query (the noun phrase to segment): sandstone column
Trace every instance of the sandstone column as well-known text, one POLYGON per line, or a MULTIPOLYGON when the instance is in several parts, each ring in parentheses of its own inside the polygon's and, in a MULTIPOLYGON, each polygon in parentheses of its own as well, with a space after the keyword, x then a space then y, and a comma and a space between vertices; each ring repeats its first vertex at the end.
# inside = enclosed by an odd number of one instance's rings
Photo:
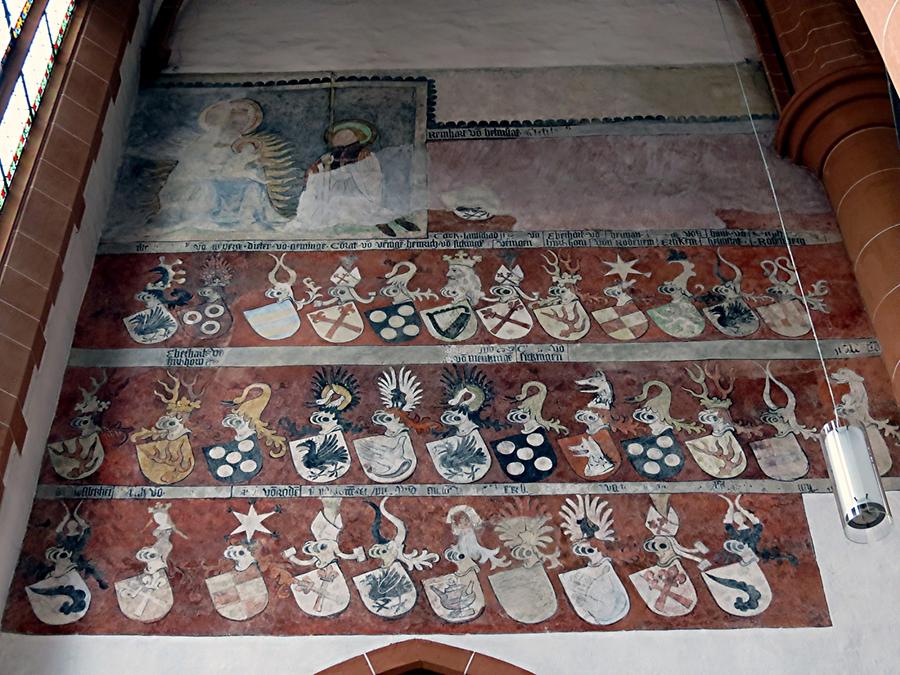
POLYGON ((741 0, 755 33, 781 114, 775 141, 777 150, 816 173, 823 181, 836 215, 865 305, 881 343, 895 398, 900 402, 900 155, 890 107, 885 70, 880 55, 854 0, 741 0))

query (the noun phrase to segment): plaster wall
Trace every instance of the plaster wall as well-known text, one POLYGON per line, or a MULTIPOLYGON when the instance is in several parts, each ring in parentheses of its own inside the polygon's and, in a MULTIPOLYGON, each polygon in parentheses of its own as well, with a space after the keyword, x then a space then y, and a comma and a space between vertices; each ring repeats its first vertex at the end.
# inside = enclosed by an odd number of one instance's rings
POLYGON ((45 332, 46 345, 42 361, 32 380, 23 411, 29 431, 22 451, 11 455, 5 477, 3 498, 0 507, 0 604, 5 604, 9 586, 24 533, 51 422, 58 397, 79 310, 91 271, 98 241, 104 224, 125 137, 137 93, 140 50, 149 27, 153 4, 152 0, 144 0, 133 39, 126 49, 121 68, 122 83, 117 97, 109 106, 103 129, 103 141, 85 188, 85 208, 80 227, 72 235, 63 266, 63 278, 56 302, 50 312, 45 332))

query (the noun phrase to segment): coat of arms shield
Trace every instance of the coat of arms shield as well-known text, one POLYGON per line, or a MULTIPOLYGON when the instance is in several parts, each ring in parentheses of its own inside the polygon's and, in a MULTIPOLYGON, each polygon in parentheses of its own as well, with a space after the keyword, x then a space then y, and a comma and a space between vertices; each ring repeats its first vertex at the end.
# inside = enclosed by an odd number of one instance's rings
POLYGON ((409 477, 415 470, 417 463, 416 455, 408 431, 393 436, 384 434, 360 438, 353 440, 353 444, 363 469, 367 476, 375 482, 384 483, 394 483, 402 481, 409 477))
POLYGON ((746 469, 747 463, 746 456, 740 444, 732 431, 729 430, 720 435, 710 434, 700 438, 686 441, 686 445, 693 458, 704 472, 716 478, 722 479, 733 478, 739 475, 746 469))
POLYGON ((766 325, 775 333, 787 337, 800 337, 809 333, 811 329, 805 309, 801 301, 796 299, 783 299, 768 305, 759 306, 755 309, 766 325))
POLYGON ((364 331, 363 318, 354 302, 345 302, 309 312, 305 315, 319 337, 328 342, 340 344, 352 341, 359 337, 364 331))
POLYGON ((413 302, 403 302, 369 310, 365 312, 366 318, 374 331, 383 341, 390 343, 402 343, 413 339, 421 333, 421 322, 413 302))
POLYGON ((123 321, 130 336, 134 341, 140 344, 155 344, 166 340, 174 335, 179 325, 175 317, 165 306, 158 304, 139 311, 124 318, 123 321))
POLYGON ((395 561, 389 566, 380 568, 355 576, 353 581, 367 609, 374 614, 386 618, 395 618, 403 615, 411 610, 417 600, 417 592, 412 580, 407 572, 399 562, 395 561))
POLYGON ((689 339, 699 336, 704 331, 706 322, 703 316, 689 300, 682 296, 677 296, 672 302, 646 310, 648 316, 662 331, 671 336, 680 339, 689 339))
POLYGON ((163 569, 155 573, 145 573, 137 575, 115 582, 115 588, 118 605, 123 614, 130 619, 146 623, 151 623, 162 619, 172 608, 174 601, 173 592, 168 577, 163 569))
POLYGON ((461 623, 476 619, 482 612, 485 605, 485 599, 476 567, 472 567, 461 573, 452 573, 424 580, 423 585, 426 596, 432 609, 438 617, 452 623, 461 623))
POLYGON ((805 476, 809 469, 809 462, 795 435, 792 433, 785 436, 765 439, 751 442, 750 446, 762 471, 768 476, 776 480, 789 481, 796 480, 805 476))
POLYGON ((268 604, 268 594, 266 585, 258 566, 254 563, 244 571, 234 570, 208 578, 204 580, 216 611, 225 618, 236 621, 248 620, 262 612, 268 604))
POLYGON ((610 306, 593 311, 592 315, 606 334, 615 340, 626 341, 634 340, 640 337, 647 331, 648 325, 647 316, 636 305, 631 299, 623 304, 610 306))
POLYGON ((566 302, 560 302, 534 307, 534 314, 542 328, 553 338, 568 341, 574 341, 579 340, 587 334, 590 328, 590 318, 581 302, 577 299, 566 302))
POLYGON ((469 303, 464 301, 460 301, 421 311, 425 325, 430 334, 439 340, 447 342, 457 342, 469 339, 474 335, 477 329, 477 322, 474 311, 469 303))
POLYGON ((202 448, 211 475, 219 481, 230 484, 236 484, 246 482, 253 478, 261 471, 263 464, 263 454, 258 442, 258 435, 254 434, 249 437, 241 440, 232 440, 228 442, 202 448))
POLYGON ((671 617, 682 616, 692 611, 698 600, 696 590, 679 560, 675 560, 665 567, 655 565, 634 573, 628 577, 649 609, 658 615, 671 617))
POLYGON ((667 429, 657 435, 652 435, 637 437, 622 441, 626 456, 637 473, 643 477, 651 479, 666 480, 674 477, 681 471, 684 465, 684 452, 675 437, 672 429, 667 429))
POLYGON ((346 473, 350 466, 351 460, 348 447, 343 434, 339 429, 292 441, 289 445, 292 459, 296 470, 301 477, 311 482, 318 483, 326 483, 338 479, 346 473))
POLYGON ((608 429, 602 429, 592 434, 582 434, 568 437, 560 438, 558 442, 564 456, 574 471, 582 478, 595 481, 606 480, 614 474, 621 464, 622 458, 608 429))
POLYGON ((591 565, 562 573, 559 576, 565 592, 576 613, 586 622, 593 625, 610 625, 624 618, 630 610, 630 602, 627 591, 615 571, 610 559, 606 558, 598 565, 591 565))
POLYGON ((56 473, 63 478, 70 480, 76 480, 88 477, 98 470, 105 458, 105 452, 98 432, 94 432, 88 435, 47 444, 47 448, 51 464, 56 473))
POLYGON ((519 433, 500 439, 491 442, 491 447, 503 472, 511 479, 517 482, 535 482, 543 480, 551 475, 557 466, 557 455, 543 429, 538 429, 530 433, 519 433))
POLYGON ((253 330, 259 335, 265 339, 273 341, 285 339, 295 334, 301 326, 301 321, 293 300, 286 299, 242 312, 245 318, 253 330))
POLYGON ((293 596, 298 606, 305 614, 315 617, 323 617, 337 615, 349 606, 350 598, 350 592, 342 572, 335 560, 326 566, 295 576, 291 588, 293 596))
POLYGON ((481 479, 487 472, 491 465, 490 453, 479 431, 474 430, 465 436, 455 435, 426 443, 427 448, 436 469, 443 478, 454 483, 471 483, 481 479))
POLYGON ((702 577, 708 589, 719 607, 727 613, 736 616, 756 616, 765 611, 771 603, 773 595, 767 579, 756 561, 749 562, 741 561, 702 572, 702 577))
POLYGON ((58 576, 50 576, 26 587, 26 594, 36 617, 42 622, 49 625, 66 625, 80 620, 88 611, 91 601, 91 593, 84 580, 75 568, 73 568, 58 576))
POLYGON ((516 340, 525 337, 530 331, 533 326, 533 318, 521 299, 516 297, 505 301, 497 302, 476 310, 479 317, 486 330, 493 336, 506 340, 516 340))
POLYGON ((162 439, 136 444, 137 455, 139 466, 143 474, 153 483, 166 485, 176 483, 187 477, 194 468, 194 458, 188 434, 184 434, 175 439, 162 439))
POLYGON ((505 613, 515 621, 526 624, 535 624, 546 620, 556 613, 558 606, 556 594, 544 567, 540 563, 529 567, 521 566, 496 572, 487 576, 491 587, 505 613))

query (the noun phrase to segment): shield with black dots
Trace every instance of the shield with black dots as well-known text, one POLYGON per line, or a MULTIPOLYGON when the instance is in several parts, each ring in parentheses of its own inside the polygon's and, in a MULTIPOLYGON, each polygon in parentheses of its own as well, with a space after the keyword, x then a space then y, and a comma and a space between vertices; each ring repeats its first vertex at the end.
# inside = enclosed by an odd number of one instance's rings
POLYGON ((230 484, 244 483, 252 479, 261 471, 263 463, 263 455, 256 434, 241 440, 235 440, 203 448, 203 452, 211 475, 219 481, 230 484))
POLYGON ((557 456, 544 430, 539 429, 530 433, 520 433, 500 439, 491 442, 491 447, 504 473, 513 481, 526 483, 544 480, 552 474, 558 463, 557 456))
POLYGON ((365 311, 366 318, 378 337, 389 343, 402 343, 416 338, 421 332, 421 321, 415 306, 411 301, 365 311))
POLYGON ((637 473, 643 477, 655 480, 668 480, 679 474, 684 465, 685 457, 683 449, 670 428, 660 434, 644 436, 623 440, 622 445, 626 456, 637 473))

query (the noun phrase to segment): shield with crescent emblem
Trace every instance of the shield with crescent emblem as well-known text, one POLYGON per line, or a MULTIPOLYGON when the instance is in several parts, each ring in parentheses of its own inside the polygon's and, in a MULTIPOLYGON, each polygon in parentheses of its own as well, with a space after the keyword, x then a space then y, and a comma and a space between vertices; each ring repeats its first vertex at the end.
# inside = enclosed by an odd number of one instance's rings
POLYGON ((771 304, 757 307, 756 310, 763 321, 773 332, 786 337, 798 337, 808 334, 811 329, 805 309, 801 301, 796 299, 778 300, 771 304))
POLYGON ((564 456, 573 469, 579 476, 588 480, 598 481, 607 479, 613 475, 621 464, 622 458, 608 429, 602 429, 593 434, 583 434, 562 438, 558 441, 564 456))
POLYGON ((590 328, 590 318, 581 302, 577 299, 568 302, 558 303, 534 307, 534 314, 542 328, 553 338, 569 341, 579 340, 587 334, 590 328))
POLYGON ((70 480, 78 480, 91 475, 98 470, 105 457, 105 452, 98 433, 94 432, 86 436, 68 439, 58 442, 48 443, 47 448, 51 464, 56 473, 63 478, 70 480))
POLYGON ((615 340, 627 341, 639 338, 647 331, 648 323, 646 315, 635 304, 632 300, 628 300, 625 304, 606 307, 593 311, 592 315, 607 335, 615 340))
POLYGON ((442 477, 451 482, 458 483, 470 483, 481 479, 487 472, 491 465, 490 453, 481 435, 476 429, 464 436, 456 435, 425 443, 435 467, 442 477))
POLYGON ((230 484, 246 482, 253 478, 261 471, 263 464, 263 454, 258 442, 258 435, 254 434, 249 437, 241 440, 232 440, 228 442, 202 448, 211 475, 218 480, 230 484))
POLYGON ((648 309, 646 312, 649 317, 662 331, 671 336, 681 339, 689 339, 699 336, 704 330, 706 323, 703 316, 687 298, 677 297, 671 302, 661 306, 648 309))
POLYGON ((488 576, 489 583, 504 612, 515 621, 526 624, 535 624, 547 620, 556 613, 558 606, 556 594, 544 567, 540 563, 529 567, 522 566, 496 572, 488 576))
POLYGON ((287 299, 242 312, 245 318, 253 330, 263 338, 274 341, 284 339, 294 335, 301 326, 301 321, 293 300, 287 299))
POLYGON ((476 310, 479 318, 487 331, 496 337, 506 340, 514 340, 523 338, 528 334, 533 326, 533 318, 521 299, 514 298, 507 301, 497 302, 476 310))
POLYGON ((294 598, 298 606, 305 614, 315 617, 332 616, 338 614, 348 607, 350 600, 350 592, 344 576, 337 563, 333 561, 324 567, 316 569, 294 577, 291 589, 294 598))
POLYGON ((771 603, 773 595, 767 579, 756 561, 748 562, 742 561, 702 572, 702 577, 708 589, 719 607, 727 613, 736 616, 756 616, 765 611, 771 603))
POLYGON ((171 609, 174 601, 172 588, 164 569, 154 573, 144 573, 115 582, 115 589, 119 608, 126 617, 140 622, 151 623, 162 619, 171 609))
POLYGON ((366 608, 372 613, 385 618, 396 618, 410 611, 415 604, 417 597, 417 592, 412 580, 407 572, 401 564, 395 561, 389 566, 380 568, 355 576, 353 580, 366 608))
POLYGON ((672 617, 685 615, 692 611, 698 600, 696 590, 680 561, 676 559, 670 564, 664 567, 655 565, 630 575, 629 578, 642 599, 651 611, 659 615, 672 617))
POLYGON ((482 613, 485 605, 484 595, 478 575, 476 567, 472 567, 461 573, 452 573, 427 579, 422 582, 425 593, 431 607, 437 616, 451 623, 461 623, 475 619, 482 613))
POLYGON ((693 458, 703 471, 716 478, 724 479, 736 477, 746 469, 747 463, 746 456, 737 439, 729 429, 720 435, 710 434, 701 438, 689 440, 685 443, 693 458))
POLYGON ((366 317, 374 332, 384 341, 390 343, 402 343, 413 339, 421 333, 421 322, 413 302, 404 302, 380 308, 371 309, 365 312, 366 317))
POLYGON ((363 319, 355 303, 347 302, 308 312, 306 316, 316 333, 323 339, 332 343, 346 343, 356 339, 363 333, 364 329, 363 319))
POLYGON ((477 329, 477 322, 474 311, 468 302, 463 301, 440 306, 422 311, 423 320, 428 331, 438 340, 449 342, 456 342, 466 340, 472 337, 477 329))
POLYGON ((520 433, 490 442, 491 446, 501 468, 508 477, 517 482, 536 482, 551 476, 557 465, 557 455, 543 429, 539 429, 528 434, 520 433))
POLYGON ((234 570, 208 578, 204 580, 216 611, 225 618, 236 621, 244 621, 257 615, 265 609, 268 603, 268 594, 265 581, 257 565, 253 564, 244 571, 234 570))
POLYGON ((91 592, 78 571, 73 568, 58 576, 50 576, 25 588, 26 594, 36 617, 42 622, 49 625, 64 625, 76 622, 87 613, 91 602, 91 592))
POLYGON ((559 577, 567 597, 578 615, 586 622, 593 625, 610 625, 624 618, 630 610, 630 602, 627 591, 613 568, 611 560, 605 557, 599 565, 592 565, 562 573, 559 577))
POLYGON ((680 472, 684 465, 684 452, 671 429, 667 429, 660 434, 643 436, 625 440, 622 443, 626 456, 637 473, 646 478, 665 480, 672 478, 680 472))
POLYGON ((786 436, 765 439, 751 442, 750 446, 762 471, 768 476, 776 480, 789 481, 795 480, 805 476, 809 469, 809 462, 795 435, 791 433, 786 436))

